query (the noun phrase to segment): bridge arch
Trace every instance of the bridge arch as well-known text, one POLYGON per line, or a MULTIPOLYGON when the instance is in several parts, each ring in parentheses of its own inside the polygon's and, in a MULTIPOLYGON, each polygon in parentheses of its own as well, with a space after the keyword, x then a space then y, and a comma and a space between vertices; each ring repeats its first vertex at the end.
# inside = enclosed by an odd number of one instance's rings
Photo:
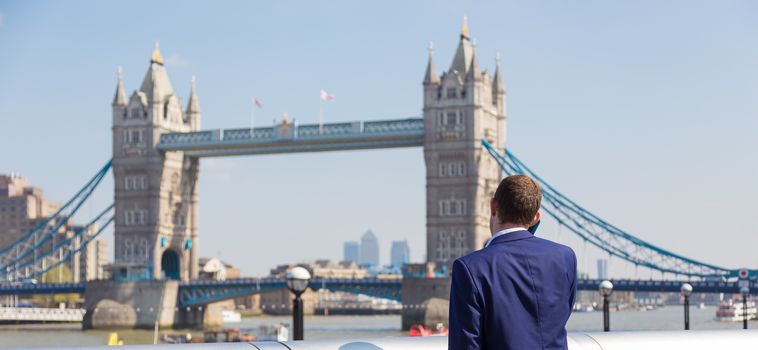
POLYGON ((180 280, 180 259, 178 253, 171 249, 166 249, 163 253, 161 257, 161 270, 165 279, 176 280, 180 280))

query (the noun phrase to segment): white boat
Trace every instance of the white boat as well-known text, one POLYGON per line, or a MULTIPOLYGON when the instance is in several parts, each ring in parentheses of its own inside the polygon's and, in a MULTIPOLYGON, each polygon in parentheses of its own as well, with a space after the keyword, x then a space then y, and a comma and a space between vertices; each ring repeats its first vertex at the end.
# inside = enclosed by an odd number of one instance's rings
POLYGON ((222 315, 224 324, 225 323, 237 323, 241 322, 241 315, 239 312, 232 310, 222 310, 222 315))
POLYGON ((595 309, 592 304, 591 306, 590 304, 586 305, 578 303, 576 303, 573 308, 573 312, 591 312, 595 311, 595 309))
MULTIPOLYGON (((715 319, 718 321, 737 322, 743 321, 744 317, 743 301, 735 301, 731 299, 721 303, 716 311, 716 315, 715 319)), ((751 301, 747 301, 747 319, 755 319, 758 312, 755 302, 751 301)))
POLYGON ((269 325, 261 325, 255 333, 255 339, 259 341, 288 341, 289 335, 289 324, 279 323, 281 324, 269 325))

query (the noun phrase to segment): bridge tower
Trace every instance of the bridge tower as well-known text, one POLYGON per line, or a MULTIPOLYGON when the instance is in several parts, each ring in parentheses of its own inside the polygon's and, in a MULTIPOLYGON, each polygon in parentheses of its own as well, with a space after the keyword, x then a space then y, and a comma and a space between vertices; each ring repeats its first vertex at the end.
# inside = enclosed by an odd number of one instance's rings
POLYGON ((489 227, 490 210, 489 200, 496 189, 502 174, 496 163, 481 146, 482 137, 502 151, 505 143, 505 91, 501 76, 498 57, 494 78, 480 69, 465 17, 458 46, 450 68, 439 77, 433 60, 431 44, 429 50, 429 58, 423 83, 424 97, 423 111, 425 128, 424 153, 426 166, 427 200, 427 262, 446 263, 482 247, 490 236, 489 227))
POLYGON ((157 42, 147 72, 139 89, 133 92, 127 101, 120 70, 116 92, 112 105, 113 161, 115 196, 115 261, 111 268, 113 279, 120 280, 164 279, 185 280, 196 278, 198 273, 197 238, 197 201, 198 159, 185 157, 182 151, 160 152, 154 148, 159 142, 161 134, 167 132, 187 132, 200 130, 200 111, 193 78, 190 98, 186 110, 182 110, 181 101, 173 89, 165 68, 157 42))

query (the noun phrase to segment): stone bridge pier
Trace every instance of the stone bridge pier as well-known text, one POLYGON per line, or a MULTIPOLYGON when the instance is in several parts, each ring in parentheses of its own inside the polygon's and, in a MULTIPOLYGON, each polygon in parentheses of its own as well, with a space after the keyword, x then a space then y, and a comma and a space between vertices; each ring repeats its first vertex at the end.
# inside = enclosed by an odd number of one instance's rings
POLYGON ((178 298, 179 282, 168 280, 145 280, 130 282, 104 281, 92 281, 88 283, 85 295, 85 306, 86 312, 83 323, 83 329, 154 329, 156 321, 163 328, 195 329, 222 326, 223 322, 221 312, 222 308, 229 305, 232 301, 224 301, 201 306, 183 307, 178 306, 178 298))

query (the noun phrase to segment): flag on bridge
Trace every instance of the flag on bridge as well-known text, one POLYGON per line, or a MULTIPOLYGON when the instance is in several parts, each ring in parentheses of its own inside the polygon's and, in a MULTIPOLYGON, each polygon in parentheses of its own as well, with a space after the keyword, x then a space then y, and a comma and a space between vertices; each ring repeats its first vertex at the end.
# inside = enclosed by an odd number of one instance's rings
POLYGON ((320 92, 320 98, 324 101, 331 101, 335 99, 335 96, 322 89, 320 92))
POLYGON ((261 109, 263 108, 263 105, 261 101, 255 96, 253 96, 252 99, 252 101, 255 105, 256 106, 261 109))

